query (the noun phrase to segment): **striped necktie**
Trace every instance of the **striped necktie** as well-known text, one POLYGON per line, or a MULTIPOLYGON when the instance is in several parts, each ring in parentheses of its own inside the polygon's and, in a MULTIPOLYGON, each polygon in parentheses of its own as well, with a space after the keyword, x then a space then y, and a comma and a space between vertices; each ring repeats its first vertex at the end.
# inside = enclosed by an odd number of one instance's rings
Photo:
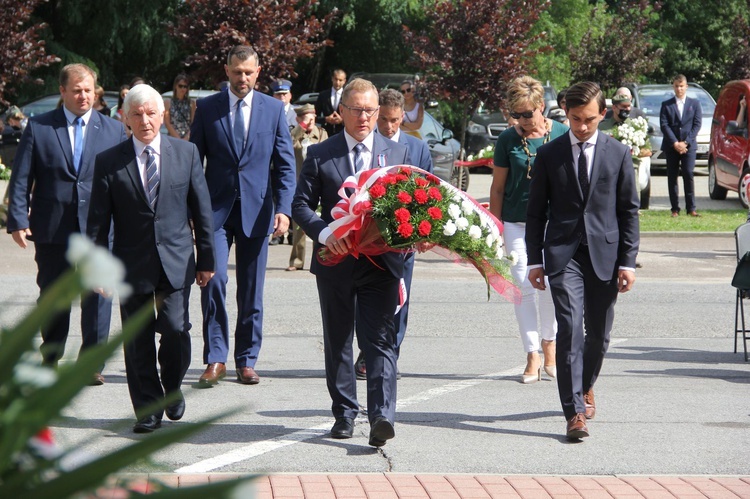
POLYGON ((355 173, 361 171, 364 167, 364 158, 362 152, 366 146, 362 143, 357 143, 354 148, 354 159, 355 173))
POLYGON ((157 201, 159 184, 160 184, 160 176, 157 168, 155 151, 151 146, 147 146, 144 152, 148 153, 146 173, 147 177, 147 186, 149 199, 152 210, 155 206, 157 201))

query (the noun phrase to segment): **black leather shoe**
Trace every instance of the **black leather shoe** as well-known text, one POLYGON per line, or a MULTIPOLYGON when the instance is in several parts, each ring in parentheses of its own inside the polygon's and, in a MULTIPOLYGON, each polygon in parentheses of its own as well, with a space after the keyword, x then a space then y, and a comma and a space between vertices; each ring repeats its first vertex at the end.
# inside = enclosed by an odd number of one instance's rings
POLYGON ((141 419, 134 425, 133 429, 134 433, 151 433, 157 429, 161 428, 161 420, 152 414, 141 419))
POLYGON ((395 435, 395 431, 391 422, 386 417, 378 417, 371 423, 371 427, 369 441, 369 445, 375 447, 381 447, 385 445, 387 440, 392 439, 395 435))
POLYGON ((354 422, 353 418, 344 417, 336 418, 335 423, 332 428, 330 432, 331 437, 335 439, 345 439, 352 438, 353 434, 354 422))
POLYGON ((186 406, 184 398, 181 399, 166 407, 165 412, 168 419, 175 421, 179 420, 183 417, 185 410, 186 406))
POLYGON ((361 380, 367 380, 366 369, 366 364, 364 356, 364 352, 360 351, 354 366, 355 368, 356 379, 361 380))

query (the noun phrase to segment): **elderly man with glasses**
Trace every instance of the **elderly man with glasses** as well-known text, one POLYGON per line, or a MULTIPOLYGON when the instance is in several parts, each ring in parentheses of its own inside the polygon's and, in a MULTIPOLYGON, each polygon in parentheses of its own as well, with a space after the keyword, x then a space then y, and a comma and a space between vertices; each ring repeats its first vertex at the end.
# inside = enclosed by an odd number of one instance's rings
POLYGON ((382 446, 395 435, 394 428, 396 397, 396 333, 394 315, 399 298, 399 283, 403 273, 404 258, 400 253, 391 253, 359 259, 347 255, 353 247, 349 236, 338 239, 328 225, 333 221, 331 211, 339 197, 337 193, 343 180, 361 170, 407 163, 407 148, 374 132, 379 110, 378 90, 370 81, 355 78, 344 89, 339 109, 345 131, 308 148, 292 206, 293 218, 315 242, 315 253, 324 246, 333 254, 346 256, 339 264, 327 266, 314 259, 310 268, 316 279, 322 315, 326 377, 335 423, 331 430, 331 438, 345 439, 353 436, 354 420, 359 412, 352 345, 355 323, 358 342, 365 355, 367 378, 367 412, 370 423, 369 445, 376 447, 382 446), (320 205, 321 215, 315 214, 320 205))

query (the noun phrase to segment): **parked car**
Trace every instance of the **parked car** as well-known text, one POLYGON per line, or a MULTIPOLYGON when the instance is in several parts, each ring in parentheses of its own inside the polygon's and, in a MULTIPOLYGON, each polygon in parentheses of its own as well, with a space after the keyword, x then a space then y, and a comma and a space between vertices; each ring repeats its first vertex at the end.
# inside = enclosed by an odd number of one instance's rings
MULTIPOLYGON (((661 150, 663 137, 660 127, 660 112, 662 102, 674 96, 673 87, 669 84, 646 84, 642 85, 630 83, 625 85, 630 89, 633 96, 633 105, 641 109, 645 114, 654 132, 651 136, 651 148, 653 152, 651 159, 651 168, 666 168, 666 156, 661 150)), ((702 110, 703 116, 701 129, 697 137, 697 146, 696 167, 708 167, 708 162, 711 127, 711 122, 715 109, 716 103, 711 95, 699 85, 695 83, 688 83, 687 96, 699 100, 702 110)))
POLYGON ((454 163, 459 156, 460 143, 453 138, 453 132, 442 126, 430 113, 425 112, 422 126, 419 131, 421 137, 428 145, 433 162, 434 174, 441 179, 454 185, 466 191, 469 184, 469 172, 467 168, 457 168, 454 163))
POLYGON ((750 204, 747 191, 750 178, 750 140, 748 136, 748 126, 747 113, 743 116, 738 116, 740 108, 740 100, 744 98, 746 102, 750 102, 750 80, 739 80, 727 83, 721 91, 715 110, 712 121, 708 159, 708 179, 709 195, 711 199, 721 200, 726 199, 728 191, 738 192, 741 204, 747 209, 750 204))
POLYGON ((413 80, 415 83, 419 92, 419 81, 421 77, 419 74, 402 73, 378 73, 356 72, 351 74, 348 80, 349 81, 356 78, 362 78, 373 83, 379 91, 386 89, 400 89, 401 84, 406 80, 413 80))
POLYGON ((305 93, 295 100, 293 104, 297 107, 306 104, 315 104, 317 100, 319 93, 317 92, 313 92, 309 93, 305 93))

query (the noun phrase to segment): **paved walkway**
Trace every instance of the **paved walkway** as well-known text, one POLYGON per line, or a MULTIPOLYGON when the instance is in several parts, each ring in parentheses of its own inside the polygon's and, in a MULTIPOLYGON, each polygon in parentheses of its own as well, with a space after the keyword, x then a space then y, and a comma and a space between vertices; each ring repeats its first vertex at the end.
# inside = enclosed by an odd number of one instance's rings
MULTIPOLYGON (((284 474, 259 477, 253 482, 257 499, 301 498, 308 499, 390 499, 403 498, 446 499, 485 498, 489 499, 534 498, 577 498, 594 499, 617 498, 710 498, 750 498, 750 477, 664 476, 532 476, 400 474, 377 474, 288 475, 284 474)), ((124 475, 120 479, 140 482, 142 491, 157 490, 159 482, 174 487, 187 487, 240 477, 232 474, 170 475, 124 475)))

